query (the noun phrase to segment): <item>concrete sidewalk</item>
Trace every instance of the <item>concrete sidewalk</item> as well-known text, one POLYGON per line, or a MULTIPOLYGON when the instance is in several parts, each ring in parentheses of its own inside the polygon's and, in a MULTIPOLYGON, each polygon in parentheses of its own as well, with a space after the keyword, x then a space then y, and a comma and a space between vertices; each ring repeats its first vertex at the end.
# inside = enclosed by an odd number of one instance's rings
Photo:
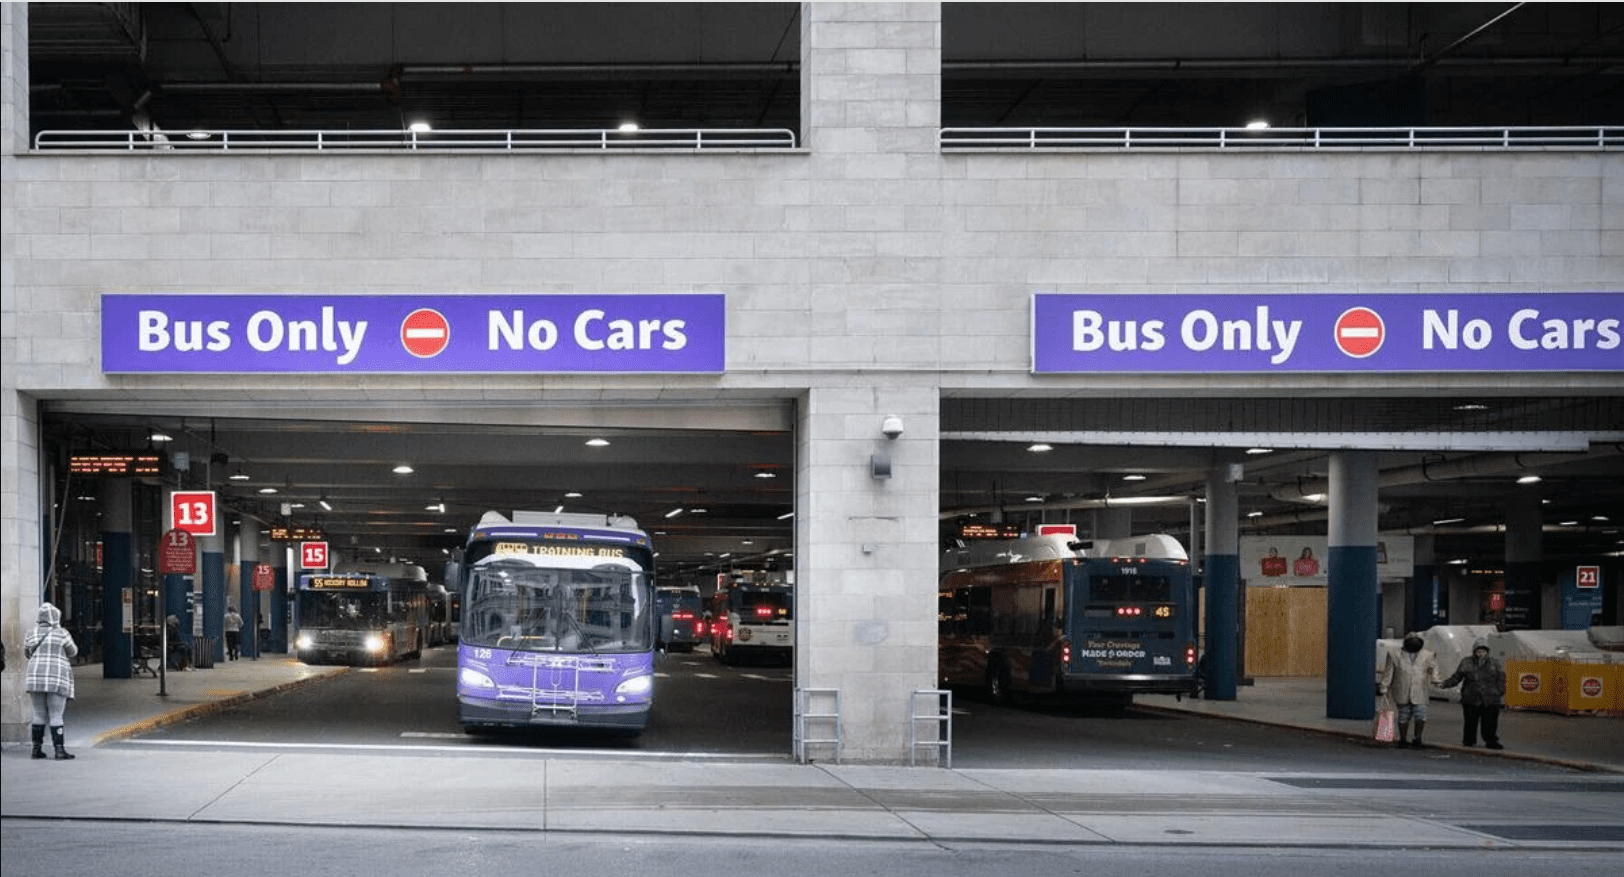
MULTIPOLYGON (((69 744, 81 757, 71 762, 29 760, 26 746, 7 745, 0 811, 7 818, 56 818, 602 833, 652 833, 974 843, 1144 844, 1208 846, 1624 849, 1624 833, 1610 795, 1588 795, 1591 836, 1540 840, 1497 835, 1469 822, 1376 806, 1360 794, 1330 793, 1298 783, 1289 772, 1027 769, 954 769, 795 763, 791 760, 635 759, 600 753, 554 755, 484 748, 285 746, 96 745, 345 670, 309 667, 279 655, 168 675, 160 695, 158 679, 101 680, 98 667, 80 667, 78 698, 69 706, 69 744)), ((1512 713, 1506 717, 1507 759, 1530 758, 1596 771, 1593 779, 1561 780, 1586 792, 1623 792, 1624 719, 1512 713)), ((1147 706, 1364 737, 1369 723, 1324 719, 1322 682, 1264 680, 1228 702, 1144 698, 1147 706)), ((1435 703, 1437 741, 1458 732, 1458 707, 1435 703)), ((1392 777, 1362 777, 1369 795, 1387 796, 1392 777)))

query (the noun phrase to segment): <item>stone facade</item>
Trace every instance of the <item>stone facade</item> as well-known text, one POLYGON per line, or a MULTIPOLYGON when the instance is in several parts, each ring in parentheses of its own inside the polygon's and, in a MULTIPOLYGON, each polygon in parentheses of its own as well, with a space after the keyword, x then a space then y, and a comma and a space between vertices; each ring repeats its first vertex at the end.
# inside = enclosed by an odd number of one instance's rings
MULTIPOLYGON (((729 393, 797 400, 798 686, 842 690, 847 760, 906 761, 908 692, 934 687, 938 410, 943 393, 1051 395, 1339 390, 1401 394, 1421 389, 1619 392, 1619 374, 1513 375, 1033 376, 1030 361, 1030 298, 1035 291, 1122 293, 1616 291, 1624 277, 1624 156, 1616 152, 1340 152, 944 153, 937 148, 941 11, 932 3, 807 3, 803 15, 803 148, 788 153, 483 155, 142 153, 129 155, 33 153, 26 147, 26 5, 3 4, 3 357, 0 399, 0 548, 5 642, 19 643, 42 569, 37 400, 97 396, 232 402, 321 396, 379 408, 397 400, 604 391, 628 397, 728 399, 729 393), (717 376, 509 376, 421 377, 109 376, 100 372, 98 294, 109 291, 184 293, 724 292, 728 303, 727 373, 717 376), (895 477, 876 481, 867 470, 885 415, 902 416, 908 431, 890 447, 895 477)), ((17 673, 6 674, 5 739, 19 739, 26 712, 17 673)))

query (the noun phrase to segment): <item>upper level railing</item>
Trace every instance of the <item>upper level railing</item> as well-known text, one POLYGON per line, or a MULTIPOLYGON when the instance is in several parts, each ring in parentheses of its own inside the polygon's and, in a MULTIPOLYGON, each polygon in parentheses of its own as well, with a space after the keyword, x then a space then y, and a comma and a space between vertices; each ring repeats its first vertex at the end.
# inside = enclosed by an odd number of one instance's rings
POLYGON ((1305 150, 1328 149, 1505 150, 1591 150, 1624 148, 1624 126, 1534 127, 1368 128, 1024 128, 942 128, 938 139, 942 151, 996 151, 1046 149, 1065 151, 1098 150, 1305 150))
POLYGON ((784 150, 796 147, 796 134, 788 129, 650 129, 630 131, 611 129, 457 130, 412 131, 390 130, 205 130, 181 131, 94 131, 90 130, 42 131, 34 137, 34 149, 58 151, 168 151, 213 152, 240 150, 267 151, 493 151, 497 152, 544 151, 631 151, 784 150))

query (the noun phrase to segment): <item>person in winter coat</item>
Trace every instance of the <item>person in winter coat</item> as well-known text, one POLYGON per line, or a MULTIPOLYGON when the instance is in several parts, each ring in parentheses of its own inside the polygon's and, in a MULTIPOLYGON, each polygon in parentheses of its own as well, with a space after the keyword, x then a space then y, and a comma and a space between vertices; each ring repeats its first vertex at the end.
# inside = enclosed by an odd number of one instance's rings
POLYGON ((1428 686, 1441 684, 1434 652, 1424 648, 1423 640, 1419 633, 1412 632, 1405 635, 1401 652, 1388 654, 1385 659, 1379 693, 1384 694, 1391 693, 1396 710, 1399 738, 1397 745, 1424 749, 1423 734, 1427 719, 1428 686), (1412 722, 1414 726, 1413 743, 1409 733, 1412 722))
POLYGON ((243 621, 242 617, 233 606, 229 606, 223 618, 223 630, 225 635, 226 653, 227 660, 237 660, 240 656, 241 633, 243 621))
POLYGON ((1504 702, 1505 674, 1503 666, 1492 657, 1486 639, 1480 638, 1474 642, 1472 655, 1461 660, 1454 673, 1444 680, 1440 687, 1451 687, 1460 683, 1463 716, 1462 746, 1475 746, 1480 728, 1485 746, 1490 749, 1503 749, 1498 733, 1498 718, 1504 702))
POLYGON ((57 761, 75 758, 64 747, 64 714, 67 701, 73 699, 75 691, 72 667, 69 660, 78 654, 77 646, 70 633, 61 627, 61 611, 47 602, 40 605, 35 626, 25 639, 25 651, 28 661, 25 677, 25 688, 30 694, 33 708, 32 741, 32 759, 44 759, 43 740, 45 728, 49 725, 57 761))

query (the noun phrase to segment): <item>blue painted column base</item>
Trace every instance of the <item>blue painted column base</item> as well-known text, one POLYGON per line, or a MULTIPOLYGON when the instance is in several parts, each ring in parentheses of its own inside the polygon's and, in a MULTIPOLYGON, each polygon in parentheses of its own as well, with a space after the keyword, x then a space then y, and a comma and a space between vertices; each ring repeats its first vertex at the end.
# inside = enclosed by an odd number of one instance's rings
POLYGON ((1375 546, 1333 546, 1328 551, 1326 716, 1330 718, 1373 719, 1375 712, 1375 694, 1378 582, 1377 551, 1375 546))

